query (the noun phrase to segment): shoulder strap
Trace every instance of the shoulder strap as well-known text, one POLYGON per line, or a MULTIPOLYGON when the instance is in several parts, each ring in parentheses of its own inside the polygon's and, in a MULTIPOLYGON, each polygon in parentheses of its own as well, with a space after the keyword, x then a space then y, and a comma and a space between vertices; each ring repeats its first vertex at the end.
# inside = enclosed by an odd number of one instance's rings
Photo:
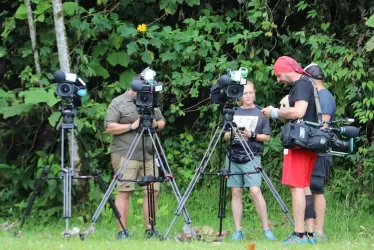
POLYGON ((312 84, 314 91, 315 102, 316 110, 318 118, 318 121, 321 125, 323 121, 322 120, 322 114, 319 98, 318 91, 316 85, 316 84, 313 79, 308 77, 312 84))

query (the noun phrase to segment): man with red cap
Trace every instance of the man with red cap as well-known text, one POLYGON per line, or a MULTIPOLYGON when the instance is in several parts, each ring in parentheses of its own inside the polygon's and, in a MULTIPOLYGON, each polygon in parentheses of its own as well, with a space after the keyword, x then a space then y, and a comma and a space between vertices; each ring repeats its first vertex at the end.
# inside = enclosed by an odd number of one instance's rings
MULTIPOLYGON (((314 219, 315 215, 313 200, 309 201, 306 200, 306 193, 304 188, 309 188, 312 171, 317 157, 317 153, 304 149, 284 149, 284 155, 282 179, 282 184, 290 186, 294 221, 295 222, 294 231, 286 240, 284 243, 297 243, 302 244, 315 242, 309 240, 308 236, 313 237, 313 232, 305 233, 304 224, 304 220, 314 219)), ((277 81, 292 86, 289 95, 289 108, 278 109, 271 106, 262 109, 262 114, 267 117, 275 119, 296 120, 301 119, 305 121, 318 122, 318 118, 316 110, 314 92, 313 86, 309 78, 309 74, 303 70, 301 66, 292 58, 287 56, 282 56, 275 61, 274 68, 274 72, 277 78, 277 81)))

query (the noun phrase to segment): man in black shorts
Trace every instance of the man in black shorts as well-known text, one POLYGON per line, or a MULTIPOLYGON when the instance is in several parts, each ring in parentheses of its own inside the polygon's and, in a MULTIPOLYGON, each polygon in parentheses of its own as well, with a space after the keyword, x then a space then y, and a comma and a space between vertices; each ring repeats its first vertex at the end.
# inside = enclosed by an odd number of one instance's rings
MULTIPOLYGON (((326 178, 329 172, 332 161, 332 156, 327 154, 323 154, 319 153, 318 157, 313 170, 310 184, 310 188, 313 195, 314 201, 314 207, 316 214, 316 218, 314 221, 314 226, 315 238, 321 239, 325 239, 326 237, 324 233, 324 224, 326 209, 326 201, 324 195, 324 189, 326 178)), ((335 120, 336 104, 333 96, 323 85, 324 75, 319 65, 315 64, 310 64, 304 69, 313 79, 316 85, 318 92, 322 114, 322 119, 325 127, 329 126, 327 122, 335 120)))

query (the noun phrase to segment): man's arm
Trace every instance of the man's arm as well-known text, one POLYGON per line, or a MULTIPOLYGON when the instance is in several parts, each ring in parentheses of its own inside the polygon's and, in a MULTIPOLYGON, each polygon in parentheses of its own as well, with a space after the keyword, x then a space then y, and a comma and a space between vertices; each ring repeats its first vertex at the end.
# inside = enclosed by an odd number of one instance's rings
POLYGON ((113 135, 117 135, 125 133, 129 131, 130 131, 130 125, 132 124, 122 124, 114 122, 110 123, 109 123, 106 129, 106 132, 109 133, 113 135))
POLYGON ((323 124, 323 128, 327 128, 329 126, 328 122, 330 122, 331 116, 327 114, 322 114, 322 121, 324 122, 323 124))
POLYGON ((308 106, 308 102, 307 102, 303 100, 297 100, 294 105, 294 107, 287 108, 278 110, 278 116, 279 118, 288 119, 299 119, 303 118, 306 112, 308 106))
MULTIPOLYGON (((294 107, 285 108, 279 109, 278 110, 277 108, 278 118, 290 120, 299 119, 303 118, 306 112, 309 103, 303 100, 297 100, 295 103, 294 107)), ((271 118, 271 112, 274 108, 273 106, 269 106, 261 110, 262 114, 267 118, 271 118)))

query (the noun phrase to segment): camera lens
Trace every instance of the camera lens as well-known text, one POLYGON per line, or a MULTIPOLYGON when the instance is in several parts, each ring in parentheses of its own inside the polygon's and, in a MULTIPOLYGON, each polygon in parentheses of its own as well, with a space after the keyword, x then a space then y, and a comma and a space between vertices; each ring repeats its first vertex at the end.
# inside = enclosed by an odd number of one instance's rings
POLYGON ((347 153, 349 153, 353 151, 353 140, 345 140, 337 139, 337 138, 333 141, 332 145, 332 149, 335 151, 347 153))
POLYGON ((227 97, 234 99, 239 99, 243 96, 243 92, 244 88, 243 85, 237 84, 232 84, 228 87, 227 92, 227 97))
POLYGON ((136 101, 138 106, 149 107, 147 106, 152 106, 152 100, 153 102, 152 93, 148 92, 146 93, 138 93, 137 95, 137 99, 136 101))
POLYGON ((58 83, 57 90, 57 95, 61 96, 62 97, 70 97, 72 96, 74 91, 74 87, 73 84, 64 82, 62 83, 58 83))

